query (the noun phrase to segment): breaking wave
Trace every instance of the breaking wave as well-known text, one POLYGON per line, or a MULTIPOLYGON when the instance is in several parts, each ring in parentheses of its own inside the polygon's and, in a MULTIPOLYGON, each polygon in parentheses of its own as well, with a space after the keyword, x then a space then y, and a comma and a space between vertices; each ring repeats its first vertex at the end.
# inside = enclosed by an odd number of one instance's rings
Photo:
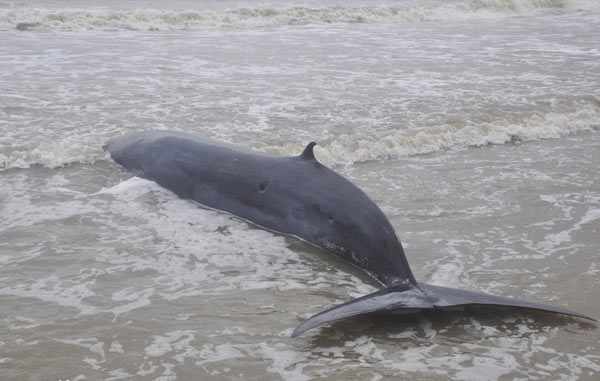
POLYGON ((97 137, 89 137, 71 136, 73 137, 59 138, 54 139, 42 137, 31 139, 26 142, 20 143, 9 143, 0 145, 0 171, 15 168, 29 168, 34 165, 40 165, 49 168, 56 168, 71 164, 90 164, 102 158, 106 157, 106 153, 102 150, 102 146, 97 137))
MULTIPOLYGON (((328 165, 342 165, 365 161, 390 159, 417 154, 436 152, 454 148, 511 143, 559 137, 579 132, 600 129, 600 100, 594 97, 586 97, 578 102, 575 111, 563 113, 552 112, 546 113, 534 113, 519 120, 511 120, 503 119, 488 123, 471 124, 460 127, 440 124, 439 126, 419 129, 395 130, 366 135, 341 135, 329 141, 319 141, 315 150, 318 160, 328 165)), ((101 145, 110 137, 88 136, 74 136, 55 140, 40 137, 21 144, 17 143, 0 145, 0 171, 15 168, 28 168, 35 164, 50 168, 54 168, 76 163, 89 164, 109 158, 101 145)), ((276 146, 250 147, 272 153, 284 155, 296 155, 304 149, 305 141, 297 141, 276 146)))
POLYGON ((346 7, 340 6, 316 8, 302 6, 286 8, 241 8, 222 11, 200 10, 173 11, 150 9, 124 10, 85 10, 81 9, 49 10, 30 8, 18 8, 0 9, 0 29, 77 31, 84 30, 133 30, 146 31, 191 30, 222 27, 241 28, 287 25, 300 25, 334 23, 404 23, 408 22, 498 18, 560 10, 571 11, 600 9, 600 2, 593 0, 468 0, 463 2, 412 6, 391 5, 379 6, 346 7))
MULTIPOLYGON (((321 162, 330 165, 342 165, 365 161, 392 159, 412 155, 428 153, 463 147, 474 147, 492 144, 519 143, 526 141, 555 138, 579 132, 600 129, 600 100, 590 96, 589 101, 581 101, 574 112, 559 113, 551 112, 543 114, 535 113, 517 121, 503 119, 488 123, 466 125, 462 127, 440 125, 435 127, 405 130, 393 130, 367 136, 359 135, 341 135, 330 141, 319 141, 315 149, 315 154, 321 162)), ((305 141, 263 148, 268 152, 286 155, 297 155, 304 147, 305 141)))

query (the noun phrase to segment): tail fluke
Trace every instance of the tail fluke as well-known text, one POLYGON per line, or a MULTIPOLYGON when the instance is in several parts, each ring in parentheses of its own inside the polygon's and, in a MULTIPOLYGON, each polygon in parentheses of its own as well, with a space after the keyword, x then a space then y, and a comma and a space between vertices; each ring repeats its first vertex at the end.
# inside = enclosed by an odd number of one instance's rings
POLYGON ((377 311, 403 309, 430 309, 435 307, 426 295, 418 288, 411 285, 402 285, 398 286, 393 286, 358 298, 346 303, 339 305, 313 316, 305 321, 293 331, 292 337, 295 337, 310 329, 327 322, 353 316, 377 311))
POLYGON ((478 292, 466 291, 450 288, 425 284, 419 284, 419 288, 432 297, 430 298, 435 298, 434 307, 441 308, 453 306, 480 305, 503 306, 539 310, 554 313, 573 316, 593 321, 597 320, 583 314, 562 308, 549 305, 532 302, 478 292))
POLYGON ((538 310, 573 316, 594 321, 595 319, 576 312, 557 307, 515 299, 505 297, 424 284, 420 283, 416 286, 410 285, 401 285, 389 287, 334 307, 309 318, 294 330, 291 337, 295 337, 305 332, 324 323, 348 317, 378 311, 393 310, 428 309, 442 309, 455 306, 467 306, 478 305, 503 306, 538 310))

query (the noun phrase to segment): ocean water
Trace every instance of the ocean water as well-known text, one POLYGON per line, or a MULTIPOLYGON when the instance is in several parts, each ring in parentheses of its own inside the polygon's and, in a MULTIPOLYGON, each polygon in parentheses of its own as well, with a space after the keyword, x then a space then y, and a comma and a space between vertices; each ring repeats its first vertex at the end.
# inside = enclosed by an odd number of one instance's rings
POLYGON ((402 241, 415 276, 423 282, 550 303, 600 318, 600 4, 597 0, 337 1, 192 1, 0 1, 0 380, 232 379, 379 379, 476 380, 530 379, 597 380, 600 376, 600 331, 594 323, 541 313, 478 309, 396 315, 376 314, 348 319, 290 338, 293 328, 315 313, 375 290, 378 284, 361 272, 298 240, 264 231, 228 215, 199 207, 148 181, 130 177, 101 148, 108 139, 144 130, 167 129, 184 131, 262 151, 295 156, 313 139, 317 158, 358 185, 384 210, 402 241))

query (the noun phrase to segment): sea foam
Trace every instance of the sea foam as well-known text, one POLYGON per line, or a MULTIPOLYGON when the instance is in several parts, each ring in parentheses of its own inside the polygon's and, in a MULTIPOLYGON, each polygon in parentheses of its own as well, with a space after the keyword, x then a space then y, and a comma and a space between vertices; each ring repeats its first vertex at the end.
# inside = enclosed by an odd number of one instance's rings
POLYGON ((225 27, 233 28, 340 23, 405 23, 410 22, 500 18, 521 15, 528 15, 559 10, 567 11, 596 10, 600 9, 600 3, 594 0, 468 0, 463 2, 419 5, 393 5, 350 7, 341 6, 319 7, 296 6, 287 8, 240 8, 225 10, 169 10, 147 9, 124 10, 108 9, 67 9, 53 10, 33 8, 16 8, 0 9, 0 30, 16 29, 21 31, 32 30, 82 31, 89 30, 130 30, 151 31, 174 30, 192 30, 225 27))
MULTIPOLYGON (((596 130, 600 129, 600 101, 592 97, 587 101, 580 102, 574 111, 561 113, 554 112, 542 113, 534 113, 521 120, 513 121, 502 119, 487 123, 467 124, 461 127, 441 124, 437 126, 414 129, 385 131, 367 135, 358 134, 337 136, 329 141, 320 141, 315 148, 315 154, 321 162, 330 165, 341 165, 372 160, 384 160, 457 148, 482 146, 492 144, 519 143, 526 141, 555 138, 582 131, 596 130)), ((298 142, 263 148, 268 152, 286 155, 294 155, 302 151, 304 142, 298 142)))
MULTIPOLYGON (((502 119, 487 123, 468 123, 463 126, 447 125, 430 126, 412 129, 395 129, 377 132, 340 135, 331 140, 319 141, 315 149, 315 153, 319 160, 327 165, 342 165, 373 160, 384 160, 451 149, 494 144, 517 143, 534 140, 555 138, 583 131, 598 130, 600 126, 600 101, 591 96, 580 100, 572 112, 562 112, 534 113, 519 120, 502 119)), ((92 164, 99 160, 108 159, 108 154, 102 150, 102 143, 109 138, 82 135, 55 140, 44 138, 32 139, 24 143, 15 143, 0 145, 0 171, 15 168, 28 168, 35 164, 50 168, 56 168, 71 164, 92 164)), ((296 155, 304 149, 306 141, 295 141, 274 145, 248 148, 260 150, 281 155, 296 155)))

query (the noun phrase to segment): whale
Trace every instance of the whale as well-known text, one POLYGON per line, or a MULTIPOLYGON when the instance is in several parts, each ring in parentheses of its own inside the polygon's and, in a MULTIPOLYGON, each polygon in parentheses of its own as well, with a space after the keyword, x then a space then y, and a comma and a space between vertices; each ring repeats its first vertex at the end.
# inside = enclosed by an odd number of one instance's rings
POLYGON ((132 174, 155 182, 184 199, 189 199, 209 208, 223 211, 267 230, 299 238, 360 269, 381 284, 381 290, 332 307, 305 320, 291 333, 294 337, 323 324, 352 316, 381 311, 443 310, 468 306, 485 306, 537 310, 595 321, 589 316, 560 307, 473 291, 461 290, 418 282, 413 275, 401 243, 388 219, 379 207, 358 187, 316 159, 313 149, 316 143, 311 141, 299 156, 284 156, 256 151, 177 131, 147 131, 110 140, 104 147, 115 161, 132 174))

